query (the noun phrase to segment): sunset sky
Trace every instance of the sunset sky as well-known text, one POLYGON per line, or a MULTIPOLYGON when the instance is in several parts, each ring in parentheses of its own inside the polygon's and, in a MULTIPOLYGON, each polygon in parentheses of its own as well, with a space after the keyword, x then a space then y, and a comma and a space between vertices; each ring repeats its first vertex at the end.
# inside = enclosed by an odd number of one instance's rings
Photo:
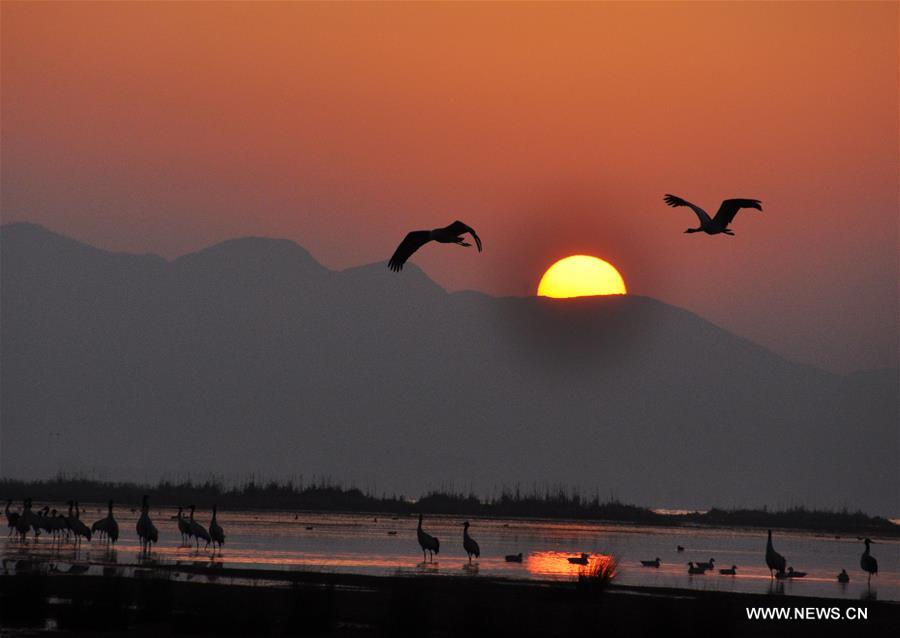
POLYGON ((428 246, 411 259, 448 290, 477 289, 493 294, 532 295, 545 268, 564 255, 595 254, 619 268, 631 294, 648 295, 690 310, 788 357, 839 371, 896 365, 898 289, 898 3, 599 3, 595 4, 33 3, 2 2, 2 220, 32 221, 104 248, 176 256, 231 237, 252 234, 293 238, 331 269, 387 259, 407 230, 445 225, 458 218, 473 226, 484 241, 484 253, 428 246), (743 211, 734 222, 735 237, 682 234, 697 221, 689 209, 668 209, 661 197, 671 191, 714 213, 723 197, 760 198, 765 212, 743 211))

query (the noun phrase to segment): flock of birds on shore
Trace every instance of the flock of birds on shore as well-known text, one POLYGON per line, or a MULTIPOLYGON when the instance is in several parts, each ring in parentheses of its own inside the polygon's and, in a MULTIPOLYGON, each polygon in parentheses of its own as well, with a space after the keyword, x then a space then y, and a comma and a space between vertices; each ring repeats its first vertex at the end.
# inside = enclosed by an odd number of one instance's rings
MULTIPOLYGON (((119 526, 113 514, 113 501, 109 499, 107 516, 96 521, 89 527, 79 519, 81 511, 78 501, 68 501, 68 515, 46 506, 37 513, 32 511, 32 498, 25 498, 21 512, 10 510, 13 501, 8 499, 5 510, 9 530, 8 537, 15 533, 24 543, 28 533, 32 531, 34 542, 42 532, 47 532, 55 541, 70 540, 78 547, 84 537, 89 543, 94 535, 114 545, 119 539, 119 526)), ((179 506, 175 517, 183 546, 190 547, 192 539, 199 551, 201 540, 205 542, 205 547, 221 548, 225 540, 224 530, 217 520, 217 506, 213 505, 209 528, 204 527, 195 517, 195 505, 189 505, 189 516, 185 516, 184 507, 179 506)), ((772 531, 768 530, 765 559, 771 577, 777 579, 803 578, 806 574, 788 566, 785 557, 773 548, 772 531)), ((136 527, 142 553, 148 553, 154 543, 158 543, 160 533, 150 517, 148 496, 144 494, 136 527)), ((419 514, 416 532, 424 563, 434 560, 434 556, 440 552, 440 540, 423 529, 423 515, 419 514)), ((860 568, 868 574, 868 583, 878 571, 878 562, 870 552, 871 539, 864 538, 865 549, 860 558, 860 568)), ((464 521, 463 526, 463 548, 471 565, 473 559, 481 558, 480 546, 469 533, 470 522, 464 521)), ((708 561, 687 562, 689 575, 701 575, 715 569, 715 558, 708 561)), ((567 559, 570 564, 589 565, 590 554, 582 553, 567 559)), ((640 560, 641 567, 658 569, 662 563, 660 557, 650 560, 640 560)), ((504 560, 511 563, 523 563, 523 553, 505 555, 504 560)), ((734 565, 718 570, 721 575, 736 576, 738 567, 734 565)), ((849 574, 843 569, 837 577, 839 583, 849 583, 849 574)), ((684 547, 679 545, 675 548, 678 553, 684 552, 684 547)))
MULTIPOLYGON (((85 539, 90 542, 94 536, 110 544, 116 544, 120 535, 119 525, 113 513, 114 502, 109 499, 107 516, 96 521, 89 527, 80 519, 81 511, 78 501, 68 500, 68 513, 64 515, 54 508, 47 506, 37 512, 32 511, 32 498, 25 498, 21 512, 11 510, 12 500, 7 501, 5 511, 9 531, 8 536, 15 534, 24 542, 31 531, 34 542, 44 532, 49 534, 54 542, 71 541, 77 546, 85 539)), ((179 507, 176 519, 183 546, 189 546, 193 537, 199 550, 200 540, 206 541, 205 547, 221 548, 225 541, 224 531, 217 519, 217 506, 213 506, 211 519, 208 529, 195 519, 195 505, 189 505, 190 517, 184 517, 184 507, 179 507)), ((150 518, 148 495, 142 498, 140 514, 136 524, 136 532, 139 539, 142 552, 149 552, 153 544, 159 541, 159 530, 150 518)))

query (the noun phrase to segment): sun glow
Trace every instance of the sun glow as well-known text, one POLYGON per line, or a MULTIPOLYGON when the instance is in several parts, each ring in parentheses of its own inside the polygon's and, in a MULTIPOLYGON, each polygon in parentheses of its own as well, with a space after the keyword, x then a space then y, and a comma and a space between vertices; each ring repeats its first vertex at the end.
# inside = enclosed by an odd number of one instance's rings
POLYGON ((614 266, 599 258, 586 255, 573 255, 555 262, 544 274, 539 284, 537 294, 541 296, 560 298, 601 295, 628 294, 623 278, 614 266))

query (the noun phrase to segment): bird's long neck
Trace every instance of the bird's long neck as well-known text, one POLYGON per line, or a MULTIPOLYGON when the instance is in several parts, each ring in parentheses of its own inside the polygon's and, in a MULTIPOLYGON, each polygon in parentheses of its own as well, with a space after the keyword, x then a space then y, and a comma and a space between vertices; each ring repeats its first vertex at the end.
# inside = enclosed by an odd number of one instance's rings
POLYGON ((215 506, 213 507, 212 516, 212 521, 216 521, 217 515, 217 507, 215 506))
POLYGON ((192 523, 194 520, 194 513, 195 509, 192 505, 190 512, 190 519, 192 523))
POLYGON ((111 500, 108 505, 108 510, 109 516, 112 516, 113 512, 113 504, 111 500))
POLYGON ((865 541, 865 548, 864 555, 867 556, 870 554, 870 543, 867 539, 867 541, 865 541))
POLYGON ((417 529, 420 530, 422 529, 422 516, 420 515, 418 522, 417 529))

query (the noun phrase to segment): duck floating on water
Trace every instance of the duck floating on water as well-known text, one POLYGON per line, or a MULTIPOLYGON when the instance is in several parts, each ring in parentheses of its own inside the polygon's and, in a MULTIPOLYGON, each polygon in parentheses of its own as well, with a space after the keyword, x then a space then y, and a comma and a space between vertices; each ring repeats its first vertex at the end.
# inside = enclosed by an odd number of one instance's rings
POLYGON ((586 553, 582 553, 579 557, 568 557, 567 559, 569 563, 574 564, 583 565, 587 565, 589 561, 589 557, 590 555, 586 553))
POLYGON ((842 569, 841 573, 838 574, 837 579, 838 582, 844 584, 849 583, 850 579, 848 574, 846 571, 846 569, 842 569))
POLYGON ((645 567, 660 568, 660 558, 658 557, 653 560, 640 560, 642 566, 645 567))
POLYGON ((696 567, 693 562, 689 562, 688 565, 689 567, 688 572, 689 574, 702 575, 706 573, 706 568, 701 567, 697 565, 696 567))
POLYGON ((505 562, 516 563, 523 563, 523 555, 521 552, 517 554, 505 555, 505 562))
POLYGON ((730 569, 720 569, 719 572, 722 575, 732 575, 732 576, 736 575, 736 565, 732 565, 730 569))

